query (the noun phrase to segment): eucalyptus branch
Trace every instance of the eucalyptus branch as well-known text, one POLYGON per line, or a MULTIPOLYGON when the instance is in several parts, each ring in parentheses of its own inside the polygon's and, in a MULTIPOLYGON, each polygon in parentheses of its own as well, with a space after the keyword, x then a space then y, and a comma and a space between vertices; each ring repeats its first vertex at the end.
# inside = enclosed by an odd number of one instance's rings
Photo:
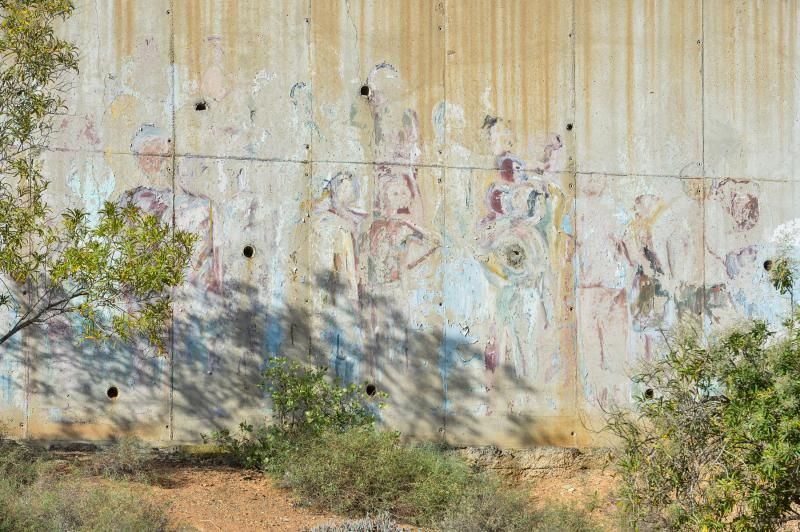
POLYGON ((36 160, 54 131, 52 117, 68 112, 64 97, 74 84, 78 55, 74 45, 57 37, 53 29, 54 22, 71 16, 74 8, 71 0, 0 0, 0 245, 0 303, 13 301, 20 310, 10 330, 0 334, 1 345, 20 331, 65 314, 79 316, 87 330, 102 332, 101 336, 119 335, 126 339, 138 333, 164 347, 158 338, 169 324, 164 318, 170 311, 169 289, 181 283, 193 252, 195 237, 185 232, 175 231, 127 200, 105 204, 98 214, 99 224, 90 226, 88 213, 79 209, 71 209, 54 216, 43 197, 49 183, 36 160), (25 285, 35 295, 30 303, 17 300, 4 275, 19 285, 25 285))

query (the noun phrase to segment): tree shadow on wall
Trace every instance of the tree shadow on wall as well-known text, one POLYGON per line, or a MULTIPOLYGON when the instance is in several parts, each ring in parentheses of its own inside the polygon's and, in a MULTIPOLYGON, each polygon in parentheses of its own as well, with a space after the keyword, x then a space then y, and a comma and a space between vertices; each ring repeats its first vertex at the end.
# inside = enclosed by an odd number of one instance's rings
POLYGON ((259 386, 262 372, 270 356, 283 356, 317 366, 326 366, 344 381, 358 383, 368 400, 378 400, 368 394, 375 390, 390 394, 381 418, 386 426, 399 429, 410 438, 475 445, 500 441, 494 427, 502 427, 505 440, 542 443, 532 419, 492 410, 492 380, 514 381, 515 396, 537 394, 529 379, 516 379, 512 367, 497 367, 491 376, 484 366, 483 352, 477 344, 468 344, 456 332, 448 333, 442 311, 434 308, 423 321, 416 312, 390 295, 369 294, 349 303, 341 298, 346 288, 334 282, 328 272, 318 272, 297 304, 276 304, 264 289, 251 283, 227 280, 218 292, 191 290, 176 299, 172 338, 172 362, 140 347, 74 341, 75 324, 64 321, 52 322, 36 333, 44 340, 37 342, 30 379, 30 436, 37 439, 106 440, 130 432, 150 441, 199 442, 202 434, 225 428, 232 429, 241 421, 270 422, 269 399, 259 386))

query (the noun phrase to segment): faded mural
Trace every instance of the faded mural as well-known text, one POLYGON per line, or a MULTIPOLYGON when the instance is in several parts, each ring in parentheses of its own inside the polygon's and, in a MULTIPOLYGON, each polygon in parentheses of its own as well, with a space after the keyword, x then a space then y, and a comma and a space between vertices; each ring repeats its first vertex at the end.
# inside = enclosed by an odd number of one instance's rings
MULTIPOLYGON (((600 409, 636 393, 629 377, 638 360, 657 357, 665 331, 688 319, 711 333, 742 316, 776 319, 786 302, 767 285, 765 268, 775 252, 774 229, 797 217, 796 104, 749 120, 727 110, 746 99, 748 110, 763 101, 749 79, 730 78, 720 58, 749 51, 746 21, 723 5, 700 13, 694 1, 666 5, 657 15, 620 1, 524 2, 361 2, 193 1, 175 3, 158 0, 151 3, 107 2, 83 10, 64 29, 83 50, 81 76, 43 164, 54 180, 50 193, 54 209, 132 201, 159 219, 200 235, 187 284, 175 292, 170 357, 158 358, 147 345, 92 344, 78 337, 79 325, 63 318, 19 338, 0 354, 0 420, 21 436, 46 439, 105 439, 129 431, 155 442, 196 441, 203 432, 269 417, 269 405, 257 383, 267 358, 279 354, 326 367, 345 382, 391 395, 382 421, 412 436, 466 444, 579 446, 603 443, 597 431, 600 409), (795 139, 770 144, 767 174, 757 172, 762 146, 751 146, 751 125, 795 139), (709 16, 704 41, 697 33, 709 16), (740 40, 728 42, 731 26, 740 40), (537 20, 537 32, 523 26, 537 20)), ((762 76, 789 94, 798 84, 764 55, 762 76)), ((790 17, 763 5, 761 14, 778 25, 790 17)))

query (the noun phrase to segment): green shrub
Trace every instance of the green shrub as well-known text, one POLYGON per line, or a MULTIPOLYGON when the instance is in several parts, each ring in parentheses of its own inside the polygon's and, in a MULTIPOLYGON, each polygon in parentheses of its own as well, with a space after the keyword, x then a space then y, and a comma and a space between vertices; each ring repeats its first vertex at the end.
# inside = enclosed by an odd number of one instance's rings
POLYGON ((88 468, 91 473, 113 479, 136 479, 143 480, 148 478, 146 470, 147 465, 150 460, 150 448, 136 436, 124 436, 114 442, 110 446, 93 456, 88 468))
POLYGON ((296 438, 275 426, 264 426, 256 428, 251 424, 241 422, 237 435, 225 429, 211 433, 211 440, 225 451, 233 464, 250 469, 261 469, 268 472, 280 474, 291 455, 301 443, 303 438, 296 438))
POLYGON ((354 384, 343 387, 337 378, 330 382, 327 378, 327 368, 308 368, 285 358, 275 357, 270 360, 263 374, 262 388, 270 395, 273 406, 273 420, 275 425, 287 433, 318 433, 331 430, 347 430, 354 428, 373 426, 375 420, 375 415, 363 392, 354 384))
POLYGON ((472 479, 469 467, 455 456, 449 456, 432 447, 409 447, 401 445, 397 433, 354 430, 343 433, 329 433, 308 443, 300 454, 286 464, 285 481, 305 503, 351 516, 386 513, 397 519, 422 524, 430 524, 443 516, 448 507, 462 498, 472 479))
POLYGON ((167 520, 164 508, 134 490, 118 483, 110 486, 91 484, 67 464, 47 459, 46 455, 22 445, 9 442, 0 442, 0 532, 11 531, 137 531, 142 530, 157 531, 166 529, 167 520))
MULTIPOLYGON (((356 385, 342 386, 337 378, 331 382, 327 377, 327 368, 308 368, 282 357, 273 357, 269 362, 260 385, 270 396, 273 406, 273 425, 256 427, 248 423, 240 423, 238 435, 226 429, 211 434, 211 440, 222 447, 238 465, 250 468, 260 468, 275 472, 280 472, 289 453, 294 452, 308 439, 327 431, 343 431, 360 428, 373 427, 376 419, 372 405, 356 385)), ((382 409, 385 394, 381 394, 376 407, 382 409)))
POLYGON ((4 479, 8 483, 12 485, 22 485, 29 484, 35 480, 39 474, 40 469, 45 466, 40 457, 40 452, 33 448, 23 443, 19 443, 12 441, 0 440, 0 479, 4 479))
POLYGON ((462 500, 449 508, 443 520, 437 523, 436 529, 445 532, 528 532, 533 531, 562 532, 581 532, 597 530, 589 521, 584 512, 557 505, 551 505, 540 510, 533 507, 528 493, 522 489, 503 486, 495 476, 487 474, 477 476, 462 500))
POLYGON ((63 479, 49 478, 45 481, 37 482, 23 490, 8 489, 7 483, 0 479, 0 530, 17 531, 71 531, 75 530, 96 531, 158 531, 167 529, 167 517, 162 507, 128 488, 121 486, 110 488, 95 486, 87 489, 86 483, 78 477, 63 479))
POLYGON ((757 321, 736 329, 715 341, 704 343, 697 331, 684 331, 671 342, 663 358, 654 361, 636 378, 645 392, 635 398, 636 410, 630 413, 616 409, 609 417, 609 428, 624 442, 617 461, 622 473, 622 504, 629 523, 635 527, 758 530, 773 529, 783 521, 797 517, 793 509, 800 501, 800 333, 795 329, 782 339, 777 339, 764 323, 757 321))
POLYGON ((577 532, 594 530, 582 512, 556 507, 540 510, 534 509, 525 490, 504 486, 496 475, 489 472, 476 472, 457 456, 433 446, 414 447, 402 445, 396 433, 361 430, 325 435, 309 444, 287 464, 284 480, 305 503, 349 516, 359 516, 384 513, 397 520, 446 531, 460 532, 573 531, 577 532))

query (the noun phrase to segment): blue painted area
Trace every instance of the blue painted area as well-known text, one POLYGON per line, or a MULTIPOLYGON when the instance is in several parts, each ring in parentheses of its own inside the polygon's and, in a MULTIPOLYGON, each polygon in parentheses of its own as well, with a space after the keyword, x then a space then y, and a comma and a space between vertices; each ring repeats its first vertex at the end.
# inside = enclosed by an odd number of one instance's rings
POLYGON ((70 172, 66 179, 66 183, 75 197, 80 197, 84 203, 84 207, 89 214, 89 220, 92 225, 97 225, 100 211, 104 202, 111 197, 116 187, 116 181, 113 171, 103 166, 95 169, 95 161, 88 157, 84 164, 84 168, 80 169, 75 166, 70 168, 70 172))
POLYGON ((14 400, 15 392, 13 379, 12 379, 11 375, 0 375, 0 396, 2 399, 4 404, 12 404, 14 400))
POLYGON ((325 345, 329 347, 328 362, 329 366, 333 371, 334 375, 339 378, 342 383, 347 385, 357 383, 361 380, 360 369, 360 363, 363 358, 361 350, 357 344, 347 338, 360 338, 358 329, 348 333, 332 326, 322 333, 322 340, 325 345))
POLYGON ((193 331, 181 339, 186 343, 188 348, 184 351, 190 362, 200 362, 204 367, 208 367, 209 354, 206 345, 205 339, 201 333, 200 329, 196 325, 192 325, 193 331))
POLYGON ((265 338, 266 352, 267 357, 280 356, 280 349, 285 337, 285 333, 279 317, 272 313, 268 318, 269 322, 266 328, 265 338))
POLYGON ((478 337, 470 334, 467 324, 479 322, 486 314, 485 289, 487 283, 483 268, 473 256, 465 257, 449 257, 441 266, 444 278, 442 298, 444 310, 447 314, 443 329, 443 337, 439 363, 439 371, 443 386, 443 411, 446 416, 453 410, 448 395, 448 374, 453 368, 481 361, 479 351, 476 347, 479 341, 478 337))
POLYGON ((282 268, 278 261, 278 255, 274 254, 272 258, 271 266, 270 270, 274 276, 272 280, 272 288, 270 292, 270 300, 268 321, 265 333, 265 342, 266 350, 264 362, 271 356, 280 356, 281 350, 286 334, 284 326, 281 322, 283 318, 282 315, 285 309, 284 300, 284 289, 286 282, 286 278, 282 268))
POLYGON ((570 214, 566 214, 563 219, 561 227, 562 231, 570 235, 574 235, 574 231, 572 223, 572 219, 570 214))

